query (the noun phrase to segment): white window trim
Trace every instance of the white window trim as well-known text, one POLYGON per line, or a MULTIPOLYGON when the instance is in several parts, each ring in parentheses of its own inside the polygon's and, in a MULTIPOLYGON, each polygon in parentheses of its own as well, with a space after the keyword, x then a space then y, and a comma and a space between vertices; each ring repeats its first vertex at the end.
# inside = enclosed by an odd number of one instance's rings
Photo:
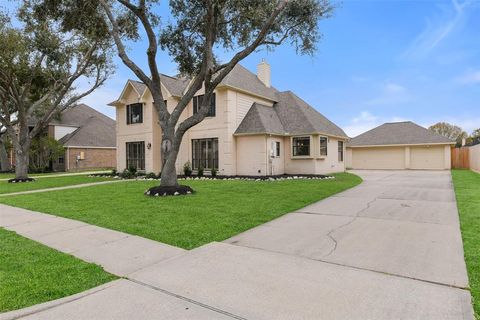
POLYGON ((320 159, 324 159, 328 157, 328 149, 329 138, 328 136, 320 135, 318 139, 318 158, 320 159), (321 154, 321 138, 325 138, 327 142, 326 147, 326 154, 324 155, 321 154))
POLYGON ((299 135, 297 136, 292 136, 290 140, 290 147, 291 155, 291 159, 311 159, 313 158, 312 153, 312 145, 313 147, 312 140, 312 135, 299 135), (293 140, 296 138, 306 138, 308 137, 309 139, 309 155, 299 156, 294 155, 293 151, 294 143, 293 145, 293 140))

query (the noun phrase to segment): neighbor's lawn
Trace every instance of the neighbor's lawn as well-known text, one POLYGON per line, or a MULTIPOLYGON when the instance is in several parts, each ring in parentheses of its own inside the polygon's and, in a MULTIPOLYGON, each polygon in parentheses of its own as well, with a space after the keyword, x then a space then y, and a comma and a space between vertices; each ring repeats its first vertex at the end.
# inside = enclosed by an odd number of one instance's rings
POLYGON ((0 228, 0 313, 21 308, 75 294, 110 281, 117 278, 106 272, 99 266, 84 262, 74 257, 49 248, 36 242, 20 236, 14 232, 0 228))
POLYGON ((213 241, 221 241, 265 222, 361 183, 360 177, 346 173, 336 174, 336 180, 293 180, 270 182, 240 181, 181 181, 198 191, 193 195, 165 197, 148 197, 142 194, 149 187, 159 183, 156 181, 135 181, 85 188, 0 198, 0 202, 7 204, 79 220, 92 224, 137 235, 187 249, 191 249, 213 241))
MULTIPOLYGON (((50 172, 46 173, 41 173, 29 174, 30 177, 42 176, 59 175, 67 175, 72 173, 76 173, 78 172, 50 172)), ((77 173, 87 174, 91 172, 98 172, 102 171, 109 172, 112 170, 108 168, 101 168, 93 170, 90 169, 83 171, 77 173)), ((7 179, 14 178, 16 174, 12 173, 0 173, 0 179, 7 179)))
POLYGON ((452 170, 453 179, 461 224, 461 229, 464 247, 464 251, 467 267, 474 309, 477 319, 480 319, 480 174, 467 170, 452 170))
POLYGON ((90 177, 83 175, 77 176, 63 176, 59 177, 39 178, 33 182, 17 183, 9 183, 6 181, 0 181, 0 194, 42 189, 72 185, 112 180, 111 178, 97 177, 90 177))

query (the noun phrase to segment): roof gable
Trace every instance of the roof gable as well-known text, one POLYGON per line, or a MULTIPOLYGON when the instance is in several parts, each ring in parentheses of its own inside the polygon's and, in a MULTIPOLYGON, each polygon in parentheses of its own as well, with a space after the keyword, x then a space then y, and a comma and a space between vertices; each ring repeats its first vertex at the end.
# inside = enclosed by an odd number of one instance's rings
POLYGON ((453 144, 453 141, 445 137, 435 133, 410 121, 403 122, 385 123, 358 136, 350 140, 349 145, 353 147, 357 146, 394 145, 432 144, 453 144))
POLYGON ((261 105, 263 104, 254 103, 249 110, 240 124, 235 133, 238 134, 248 134, 261 133, 278 134, 283 135, 285 131, 281 122, 274 108, 269 106, 261 105))

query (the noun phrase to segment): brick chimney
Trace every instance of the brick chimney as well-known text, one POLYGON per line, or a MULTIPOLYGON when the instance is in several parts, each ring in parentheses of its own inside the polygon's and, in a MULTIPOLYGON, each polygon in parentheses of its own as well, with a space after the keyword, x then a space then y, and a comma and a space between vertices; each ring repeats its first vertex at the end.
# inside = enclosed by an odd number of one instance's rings
POLYGON ((257 76, 262 83, 267 87, 271 87, 271 71, 270 66, 263 58, 262 60, 257 66, 257 76))

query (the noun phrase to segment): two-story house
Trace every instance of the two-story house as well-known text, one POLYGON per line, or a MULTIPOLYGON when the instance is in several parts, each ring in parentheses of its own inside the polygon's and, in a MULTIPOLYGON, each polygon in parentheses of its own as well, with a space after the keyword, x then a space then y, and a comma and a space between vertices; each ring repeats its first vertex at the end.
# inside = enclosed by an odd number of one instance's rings
MULTIPOLYGON (((268 175, 291 174, 321 174, 345 171, 345 143, 348 138, 344 131, 326 118, 291 91, 280 92, 271 86, 270 65, 263 61, 258 66, 257 75, 238 64, 216 89, 210 112, 205 120, 187 131, 183 139, 177 161, 177 171, 181 174, 184 163, 190 162, 194 171, 201 166, 207 171, 215 167, 220 175, 268 175)), ((117 161, 117 169, 121 170, 131 167, 148 172, 158 173, 162 170, 161 147, 161 130, 150 92, 144 84, 132 80, 128 80, 118 100, 108 104, 116 107, 117 161)), ((162 92, 169 109, 173 109, 188 86, 190 80, 161 75, 162 92)), ((197 106, 204 95, 201 89, 194 97, 185 110, 180 121, 196 112, 197 106)))

